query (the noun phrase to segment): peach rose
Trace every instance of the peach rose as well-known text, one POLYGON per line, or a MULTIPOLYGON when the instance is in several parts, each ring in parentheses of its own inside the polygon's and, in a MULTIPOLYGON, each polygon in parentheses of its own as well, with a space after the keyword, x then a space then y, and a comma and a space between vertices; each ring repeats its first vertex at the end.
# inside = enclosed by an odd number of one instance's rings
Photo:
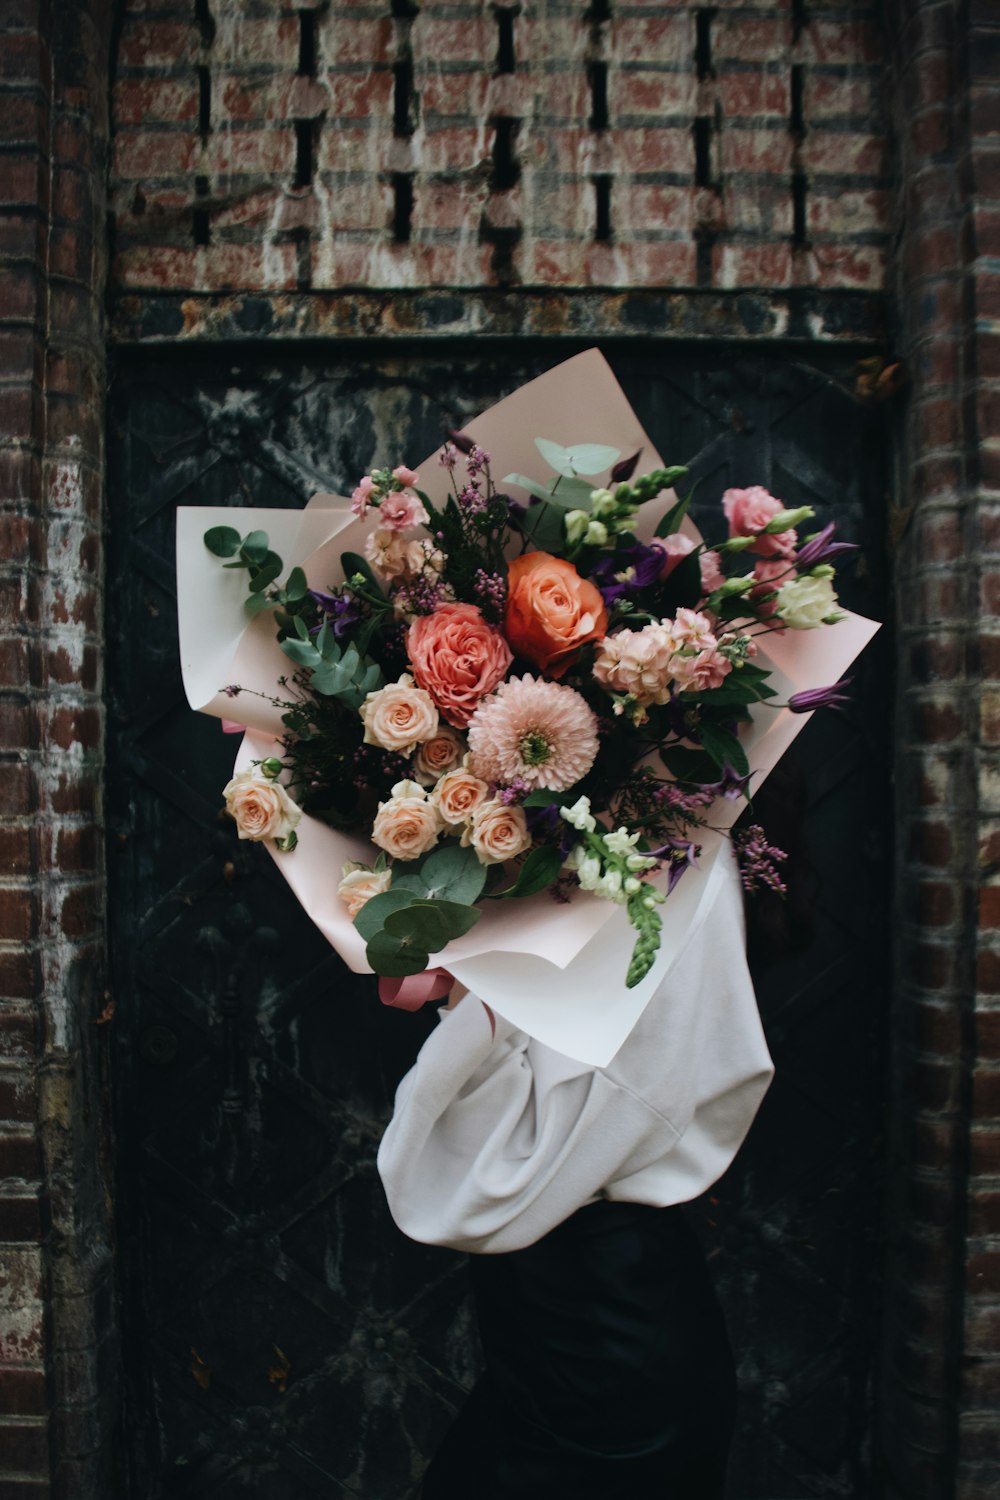
POLYGON ((430 794, 430 799, 448 824, 454 825, 466 822, 489 797, 489 784, 463 767, 449 772, 440 779, 430 794))
POLYGON ((481 698, 494 689, 503 678, 512 661, 511 651, 500 632, 488 625, 477 607, 466 603, 446 603, 432 614, 417 616, 407 632, 407 650, 417 684, 428 692, 443 716, 452 725, 463 730, 467 726, 481 698))
POLYGON ((404 672, 397 682, 367 695, 359 711, 365 726, 364 742, 400 755, 409 755, 418 743, 431 739, 438 731, 438 712, 429 694, 413 685, 413 678, 404 672))
POLYGON ((295 829, 302 816, 301 810, 280 783, 263 775, 256 766, 238 772, 225 787, 223 793, 227 810, 236 822, 239 839, 256 840, 284 838, 295 829))
POLYGON ((428 800, 426 791, 414 781, 405 780, 394 785, 389 801, 380 803, 373 823, 372 840, 389 855, 402 861, 416 859, 435 845, 444 825, 436 807, 428 800))
POLYGON ((425 787, 431 787, 440 777, 457 766, 466 752, 466 744, 460 735, 448 725, 440 725, 436 735, 418 746, 412 762, 412 776, 425 787))
POLYGON ((524 809, 517 805, 506 805, 494 798, 480 805, 467 825, 461 840, 463 846, 472 845, 481 863, 486 865, 502 863, 524 852, 532 846, 524 809))
POLYGON ((338 893, 352 919, 373 896, 383 893, 390 888, 392 876, 391 869, 373 870, 364 865, 349 861, 343 867, 343 876, 338 886, 338 893))
POLYGON ((581 578, 571 563, 543 552, 525 553, 510 563, 508 574, 508 599, 505 626, 506 635, 515 653, 536 665, 548 676, 558 678, 568 669, 574 653, 586 643, 604 636, 607 623, 607 610, 599 590, 590 582, 581 578))

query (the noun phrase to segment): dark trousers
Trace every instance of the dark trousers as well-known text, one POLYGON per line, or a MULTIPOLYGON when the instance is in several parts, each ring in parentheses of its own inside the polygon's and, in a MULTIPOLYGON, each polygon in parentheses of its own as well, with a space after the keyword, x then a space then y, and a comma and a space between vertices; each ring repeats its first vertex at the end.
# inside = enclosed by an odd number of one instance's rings
POLYGON ((520 1251, 472 1257, 470 1267, 487 1367, 425 1474, 421 1500, 721 1500, 735 1415, 735 1371, 724 1323, 697 1239, 676 1207, 660 1208, 601 1200, 580 1210, 537 1243, 520 1251))

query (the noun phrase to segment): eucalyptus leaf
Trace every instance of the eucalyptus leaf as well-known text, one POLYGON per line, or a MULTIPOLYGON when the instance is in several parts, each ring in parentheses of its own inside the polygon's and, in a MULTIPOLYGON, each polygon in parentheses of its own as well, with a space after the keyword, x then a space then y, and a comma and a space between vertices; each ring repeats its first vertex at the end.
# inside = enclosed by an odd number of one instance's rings
POLYGON ((258 593, 252 593, 244 602, 244 607, 249 615, 254 616, 268 608, 271 607, 272 602, 263 592, 258 593))
POLYGON ((241 546, 241 555, 248 562, 256 564, 262 564, 268 552, 268 534, 262 530, 256 530, 249 533, 243 540, 241 546))
POLYGON ((558 555, 562 548, 564 541, 564 511, 554 505, 543 503, 528 510, 521 523, 524 532, 539 550, 558 555))
POLYGON ((551 498, 550 489, 525 475, 516 472, 506 475, 501 482, 504 485, 514 485, 523 489, 539 500, 546 501, 551 498))
POLYGON ((308 589, 308 584, 304 570, 300 567, 294 567, 291 572, 285 586, 285 594, 287 601, 296 602, 306 596, 308 589))
POLYGON ((289 638, 279 643, 283 653, 298 665, 311 668, 316 667, 320 660, 314 646, 309 642, 289 638))
POLYGON ((383 929, 392 936, 429 952, 436 952, 445 946, 448 940, 447 929, 434 901, 417 900, 388 915, 383 924, 383 929))
POLYGON ((367 959, 374 972, 385 977, 402 977, 423 972, 428 967, 429 957, 428 952, 412 946, 380 929, 369 941, 366 948, 367 959))
POLYGON ((481 893, 486 879, 486 871, 472 847, 463 848, 456 844, 449 844, 433 851, 423 859, 416 873, 420 878, 429 897, 471 905, 481 893))
POLYGON ((282 563, 279 557, 274 562, 264 563, 252 577, 248 586, 252 593, 259 593, 276 580, 281 571, 282 563))
POLYGON ((478 922, 482 914, 476 907, 455 901, 437 900, 434 904, 446 928, 449 942, 462 936, 478 922))
POLYGON ((239 551, 241 538, 239 532, 228 526, 219 526, 211 528, 205 532, 203 539, 205 545, 212 554, 221 558, 233 557, 239 551))
POLYGON ((389 890, 372 897, 363 905, 354 918, 354 925, 362 937, 368 942, 381 929, 387 916, 410 904, 413 898, 410 892, 398 889, 398 883, 395 879, 389 890))
POLYGON ((543 458, 560 474, 570 477, 581 474, 594 475, 605 471, 621 457, 621 451, 608 445, 592 444, 578 444, 566 448, 545 438, 535 438, 535 444, 543 458))

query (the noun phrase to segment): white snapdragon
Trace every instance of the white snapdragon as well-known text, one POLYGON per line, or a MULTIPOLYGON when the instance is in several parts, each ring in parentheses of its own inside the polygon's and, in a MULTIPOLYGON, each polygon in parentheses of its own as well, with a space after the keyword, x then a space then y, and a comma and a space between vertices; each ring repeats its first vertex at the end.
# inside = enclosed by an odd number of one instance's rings
POLYGON ((586 796, 582 796, 570 807, 560 807, 560 816, 580 831, 592 833, 596 830, 596 820, 590 810, 590 801, 586 796))

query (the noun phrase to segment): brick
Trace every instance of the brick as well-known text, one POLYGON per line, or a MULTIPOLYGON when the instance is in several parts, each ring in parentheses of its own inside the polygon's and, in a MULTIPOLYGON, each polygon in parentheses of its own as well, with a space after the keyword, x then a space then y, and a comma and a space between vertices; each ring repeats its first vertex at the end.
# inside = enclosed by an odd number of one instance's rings
POLYGON ((0 1410, 8 1415, 44 1415, 47 1408, 47 1396, 45 1372, 41 1369, 0 1364, 0 1410))

